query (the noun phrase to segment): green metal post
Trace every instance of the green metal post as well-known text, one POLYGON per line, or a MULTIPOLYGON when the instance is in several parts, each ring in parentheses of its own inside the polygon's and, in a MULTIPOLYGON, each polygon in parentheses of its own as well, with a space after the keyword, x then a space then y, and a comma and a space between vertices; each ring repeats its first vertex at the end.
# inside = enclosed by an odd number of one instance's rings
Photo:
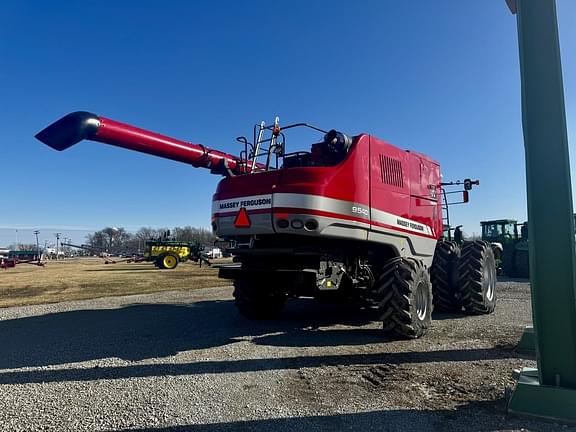
POLYGON ((537 370, 524 369, 509 403, 509 411, 524 414, 571 421, 576 421, 576 286, 574 225, 567 136, 555 0, 508 0, 511 9, 517 13, 521 76, 523 124, 525 147, 528 207, 530 268, 534 332, 538 366, 537 370))

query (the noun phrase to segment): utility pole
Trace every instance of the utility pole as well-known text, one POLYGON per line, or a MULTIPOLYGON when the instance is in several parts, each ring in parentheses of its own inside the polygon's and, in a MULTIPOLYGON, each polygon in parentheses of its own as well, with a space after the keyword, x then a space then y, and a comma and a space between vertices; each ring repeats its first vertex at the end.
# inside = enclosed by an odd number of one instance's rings
POLYGON ((56 236, 56 260, 60 259, 59 258, 59 241, 61 234, 62 233, 57 233, 53 234, 56 236))
POLYGON ((19 250, 18 237, 18 229, 15 229, 15 250, 19 250))
POLYGON ((34 233, 36 238, 37 254, 37 259, 39 262, 41 258, 39 246, 39 241, 38 236, 40 232, 39 230, 35 230, 34 233))

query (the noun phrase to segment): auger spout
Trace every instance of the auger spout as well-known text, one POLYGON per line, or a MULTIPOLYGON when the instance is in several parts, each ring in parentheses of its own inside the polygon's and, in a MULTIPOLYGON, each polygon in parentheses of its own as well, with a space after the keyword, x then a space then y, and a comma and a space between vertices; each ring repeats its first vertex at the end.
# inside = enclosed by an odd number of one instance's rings
POLYGON ((79 111, 68 114, 50 125, 34 136, 45 144, 59 151, 64 150, 86 139, 161 157, 189 164, 195 167, 208 168, 214 173, 225 175, 236 175, 250 172, 251 168, 238 157, 216 150, 211 149, 200 144, 194 144, 149 131, 87 112, 79 111))

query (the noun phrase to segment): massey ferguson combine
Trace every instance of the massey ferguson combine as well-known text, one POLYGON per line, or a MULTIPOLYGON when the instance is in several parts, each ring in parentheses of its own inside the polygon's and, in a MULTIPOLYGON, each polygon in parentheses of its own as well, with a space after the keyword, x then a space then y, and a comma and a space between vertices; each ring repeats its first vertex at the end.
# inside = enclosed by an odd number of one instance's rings
MULTIPOLYGON (((217 236, 231 242, 235 264, 219 268, 219 277, 233 280, 236 306, 245 317, 256 319, 277 317, 288 298, 304 296, 327 300, 343 299, 378 308, 384 331, 401 337, 416 338, 425 334, 430 325, 433 305, 445 311, 463 311, 475 314, 491 313, 495 306, 496 271, 493 253, 489 245, 483 241, 465 242, 460 247, 454 242, 441 240, 443 229, 443 211, 447 210, 447 201, 438 163, 425 155, 400 149, 367 133, 351 137, 334 130, 327 131, 302 123, 280 127, 278 119, 271 125, 255 125, 252 141, 242 136, 237 139, 244 147, 238 157, 197 144, 185 142, 85 112, 75 112, 60 119, 36 135, 39 140, 57 150, 63 150, 85 139, 113 145, 202 167, 223 176, 213 197, 212 210, 212 228, 217 236), (322 133, 321 139, 311 145, 310 151, 286 152, 286 131, 296 127, 306 127, 322 133)), ((465 202, 473 182, 466 180, 465 202)))

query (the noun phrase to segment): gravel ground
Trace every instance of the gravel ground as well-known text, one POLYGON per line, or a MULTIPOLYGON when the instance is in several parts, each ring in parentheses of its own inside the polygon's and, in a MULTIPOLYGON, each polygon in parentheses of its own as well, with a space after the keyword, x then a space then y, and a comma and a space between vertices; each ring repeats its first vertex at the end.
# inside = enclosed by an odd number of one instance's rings
POLYGON ((520 357, 513 348, 530 319, 529 284, 511 281, 499 283, 499 303, 495 314, 488 316, 435 315, 434 329, 424 338, 413 341, 384 340, 371 313, 343 305, 326 305, 307 300, 290 301, 282 321, 248 322, 236 313, 229 288, 214 288, 0 309, 0 429, 5 431, 68 430, 218 431, 223 430, 277 431, 356 430, 506 431, 510 430, 563 431, 576 429, 556 424, 505 416, 504 388, 513 385, 512 370, 535 364, 533 359, 520 357))

